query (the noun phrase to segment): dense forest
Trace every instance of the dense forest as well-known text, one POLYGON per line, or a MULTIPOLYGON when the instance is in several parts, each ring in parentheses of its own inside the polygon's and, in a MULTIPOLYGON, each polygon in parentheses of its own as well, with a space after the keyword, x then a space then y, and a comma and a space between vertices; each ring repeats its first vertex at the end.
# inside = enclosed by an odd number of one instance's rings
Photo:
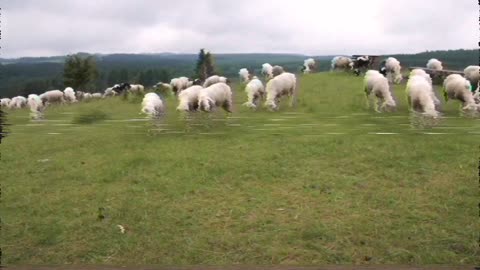
MULTIPOLYGON (((167 82, 173 77, 184 76, 193 77, 198 54, 178 54, 162 53, 160 54, 113 54, 107 55, 93 54, 99 73, 95 83, 94 89, 81 89, 88 91, 102 91, 106 88, 116 83, 128 81, 132 83, 139 83, 148 87, 160 81, 167 82)), ((66 56, 57 56, 53 57, 24 58, 14 59, 0 59, 0 97, 11 97, 15 95, 26 95, 32 93, 41 93, 48 90, 65 88, 63 74, 66 56)), ((273 65, 277 64, 283 66, 286 70, 299 73, 303 62, 308 56, 295 54, 215 54, 216 73, 232 78, 237 78, 239 69, 244 67, 259 75, 262 64, 267 62, 273 65)), ((394 55, 405 67, 412 66, 425 66, 429 58, 437 58, 442 61, 445 69, 461 70, 468 65, 478 64, 479 60, 478 50, 450 50, 448 51, 433 51, 407 55, 402 54, 394 55)), ((333 56, 312 56, 319 62, 318 71, 327 71, 330 67, 330 62, 333 56)), ((77 53, 81 56, 90 56, 86 53, 77 53)))

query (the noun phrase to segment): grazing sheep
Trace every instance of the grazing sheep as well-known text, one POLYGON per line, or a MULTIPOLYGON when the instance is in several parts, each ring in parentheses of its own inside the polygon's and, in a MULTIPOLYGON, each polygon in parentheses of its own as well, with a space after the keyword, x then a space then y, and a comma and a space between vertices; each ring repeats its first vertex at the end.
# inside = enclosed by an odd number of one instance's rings
POLYGON ((382 72, 380 73, 385 73, 386 76, 389 82, 392 83, 398 84, 400 83, 402 79, 400 62, 396 59, 392 57, 390 57, 385 60, 385 65, 386 66, 382 67, 382 72))
POLYGON ((4 107, 4 108, 8 107, 9 104, 11 100, 10 98, 3 98, 1 99, 0 100, 0 107, 4 107))
POLYGON ((112 89, 118 86, 118 84, 117 84, 113 86, 108 88, 104 91, 103 98, 109 97, 113 97, 117 95, 118 93, 112 89))
POLYGON ((93 93, 92 96, 92 98, 98 99, 102 98, 102 94, 100 93, 93 93))
POLYGON ((160 116, 163 114, 164 110, 164 106, 162 101, 160 97, 155 93, 146 93, 142 101, 142 107, 141 112, 148 115, 151 118, 160 116))
POLYGON ((364 90, 366 95, 367 103, 368 107, 370 107, 370 97, 373 93, 377 100, 377 106, 374 108, 376 112, 380 112, 384 110, 389 111, 396 109, 396 104, 390 92, 389 87, 388 80, 381 74, 374 70, 369 70, 364 78, 364 90))
POLYGON ((337 69, 342 69, 344 70, 349 69, 353 69, 353 63, 351 59, 347 57, 343 56, 337 56, 333 58, 331 62, 331 71, 333 71, 337 69))
POLYGON ((283 68, 283 67, 276 65, 277 66, 273 66, 272 70, 272 74, 274 78, 275 77, 285 72, 283 68))
POLYGON ((34 94, 30 94, 28 97, 27 102, 31 112, 30 114, 31 118, 36 120, 39 119, 43 118, 43 112, 45 108, 44 104, 42 100, 38 95, 34 94))
POLYGON ((471 85, 470 81, 458 74, 451 74, 444 80, 443 85, 444 97, 447 102, 449 98, 450 99, 454 99, 459 100, 462 104, 462 110, 467 111, 474 111, 479 110, 480 105, 476 104, 475 99, 471 91, 471 85))
POLYGON ((409 78, 406 89, 407 101, 411 111, 423 113, 426 117, 427 116, 434 118, 439 118, 439 112, 435 108, 434 100, 432 98, 432 86, 427 80, 424 76, 418 75, 414 75, 409 78))
POLYGON ((64 104, 65 102, 64 94, 62 91, 58 90, 50 90, 52 91, 48 91, 40 95, 40 97, 44 103, 50 104, 57 103, 64 104))
POLYGON ((240 78, 243 83, 247 83, 249 79, 250 75, 248 69, 244 68, 242 68, 241 70, 240 68, 239 74, 240 78))
POLYGON ((254 76, 248 83, 245 88, 245 92, 247 93, 248 101, 243 104, 245 106, 252 108, 257 108, 260 103, 261 99, 265 96, 265 89, 263 83, 257 78, 259 77, 254 76))
POLYGON ((199 109, 203 111, 210 112, 215 107, 220 106, 226 111, 232 113, 232 92, 230 87, 225 83, 221 82, 212 85, 208 87, 201 90, 198 96, 198 105, 199 109))
POLYGON ((266 97, 265 106, 272 110, 278 110, 279 106, 280 98, 283 96, 289 96, 291 100, 290 102, 290 106, 293 106, 293 100, 295 92, 296 86, 296 79, 295 75, 291 73, 286 72, 275 77, 268 82, 266 86, 266 91, 267 95, 266 97))
POLYGON ((304 63, 302 67, 302 72, 306 74, 311 72, 315 67, 315 60, 313 58, 309 58, 305 60, 304 59, 304 63))
POLYGON ((27 100, 25 97, 21 96, 17 96, 13 98, 12 98, 8 105, 8 108, 11 109, 20 109, 26 106, 27 104, 27 100))
POLYGON ((186 77, 178 77, 180 78, 175 78, 170 81, 170 84, 172 88, 174 94, 177 95, 182 91, 188 88, 189 83, 189 79, 186 77))
POLYGON ((205 81, 203 85, 204 88, 206 88, 216 83, 217 83, 221 82, 226 84, 230 82, 229 81, 226 77, 222 77, 217 75, 213 75, 213 76, 208 77, 205 81))
POLYGON ((84 99, 84 94, 86 94, 82 91, 77 91, 75 92, 76 100, 79 101, 80 101, 84 99))
POLYGON ((417 76, 421 76, 425 78, 429 83, 431 86, 432 84, 432 93, 431 91, 432 99, 433 99, 436 106, 440 105, 441 103, 440 101, 435 94, 433 86, 433 84, 431 76, 422 69, 414 69, 410 72, 409 77, 417 76))
POLYGON ((113 90, 118 93, 125 93, 125 91, 129 92, 133 94, 143 94, 144 92, 144 86, 139 84, 122 83, 122 84, 112 87, 112 91, 113 90))
MULTIPOLYGON (((470 81, 471 85, 477 85, 480 79, 480 66, 474 66, 473 65, 466 67, 464 70, 464 75, 466 79, 470 81)), ((473 93, 473 88, 472 91, 473 93)))
POLYGON ((442 62, 437 59, 433 58, 428 61, 426 66, 428 69, 439 70, 443 70, 442 62))
POLYGON ((176 110, 181 111, 196 111, 198 108, 198 103, 199 93, 202 91, 203 87, 198 85, 194 85, 180 92, 178 96, 179 104, 176 109, 176 110))
POLYGON ((65 101, 69 103, 73 103, 77 102, 76 95, 75 96, 75 92, 72 87, 68 87, 63 91, 64 93, 64 97, 65 101))
POLYGON ((83 100, 87 101, 91 99, 92 99, 92 94, 87 92, 85 94, 84 92, 83 99, 83 100))
POLYGON ((261 74, 264 75, 266 80, 272 79, 273 77, 273 67, 268 63, 264 63, 262 66, 261 74))

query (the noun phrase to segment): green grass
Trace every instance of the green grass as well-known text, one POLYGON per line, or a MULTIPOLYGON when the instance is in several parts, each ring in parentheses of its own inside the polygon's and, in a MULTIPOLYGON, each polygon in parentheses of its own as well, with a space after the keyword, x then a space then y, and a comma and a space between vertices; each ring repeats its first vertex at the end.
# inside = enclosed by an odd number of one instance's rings
POLYGON ((234 113, 228 119, 221 110, 211 115, 197 113, 188 120, 175 111, 176 103, 172 96, 166 99, 168 112, 165 118, 157 121, 124 121, 140 118, 140 101, 115 98, 47 109, 44 122, 30 122, 27 110, 10 112, 7 118, 11 134, 2 141, 0 162, 3 263, 9 265, 34 264, 153 264, 172 265, 277 264, 300 265, 325 264, 478 264, 478 169, 480 120, 459 117, 459 104, 449 101, 444 107, 445 118, 435 127, 422 129, 412 128, 401 86, 395 86, 395 96, 399 103, 398 111, 390 114, 378 114, 365 108, 361 78, 343 74, 325 74, 302 75, 297 108, 288 108, 283 100, 279 112, 251 111, 240 106, 245 100, 244 92, 236 92, 234 113), (70 124, 79 116, 100 110, 108 119, 88 125, 70 124), (126 234, 120 234, 119 224, 126 228, 126 234), (104 219, 99 219, 99 208, 103 208, 104 219), (377 135, 373 133, 399 133, 388 135, 377 135))

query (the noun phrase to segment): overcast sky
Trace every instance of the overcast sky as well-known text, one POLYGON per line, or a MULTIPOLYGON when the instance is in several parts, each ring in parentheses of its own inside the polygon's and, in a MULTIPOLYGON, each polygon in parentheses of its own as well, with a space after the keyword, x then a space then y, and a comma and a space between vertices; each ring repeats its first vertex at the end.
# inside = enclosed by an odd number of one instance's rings
POLYGON ((186 53, 197 53, 200 48, 205 48, 215 53, 246 53, 250 52, 295 53, 310 55, 415 53, 427 50, 468 48, 477 48, 479 37, 479 8, 476 0, 256 0, 130 0, 0 0, 2 33, 0 57, 43 56, 61 55, 78 52, 103 53, 158 53, 163 52, 186 53))

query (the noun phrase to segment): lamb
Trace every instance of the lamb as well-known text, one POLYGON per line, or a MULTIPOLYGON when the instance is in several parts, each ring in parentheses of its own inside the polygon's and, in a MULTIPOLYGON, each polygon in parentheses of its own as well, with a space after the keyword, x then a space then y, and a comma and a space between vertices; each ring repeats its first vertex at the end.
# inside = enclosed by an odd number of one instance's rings
POLYGON ((265 77, 266 80, 272 79, 273 77, 273 68, 269 63, 265 63, 262 65, 262 69, 261 72, 265 77))
POLYGON ((43 102, 48 104, 57 103, 63 104, 65 103, 64 94, 62 91, 58 90, 52 90, 44 93, 39 96, 42 100, 43 102))
MULTIPOLYGON (((466 67, 464 70, 464 75, 466 79, 470 81, 471 85, 477 85, 480 79, 480 66, 474 66, 473 65, 466 67)), ((473 88, 472 91, 473 93, 473 88)))
POLYGON ((75 96, 75 92, 72 87, 68 87, 63 91, 64 93, 64 98, 67 102, 72 103, 73 103, 77 102, 76 95, 75 96))
POLYGON ((435 104, 431 94, 432 90, 432 86, 427 80, 424 76, 419 75, 415 75, 410 77, 407 83, 406 92, 408 104, 412 112, 419 112, 426 116, 431 117, 435 119, 439 117, 439 112, 435 108, 435 104))
POLYGON ((260 103, 260 101, 265 95, 265 89, 263 83, 257 78, 259 77, 254 76, 248 83, 245 88, 245 92, 247 93, 248 101, 243 104, 245 106, 252 108, 257 108, 260 103))
POLYGON ((400 84, 398 83, 400 83, 402 79, 400 62, 396 59, 392 57, 390 57, 385 60, 385 65, 386 66, 382 67, 382 71, 387 78, 390 83, 400 84))
POLYGON ((239 74, 240 78, 243 83, 247 83, 249 79, 250 75, 248 69, 244 68, 242 68, 241 70, 240 68, 239 74))
POLYGON ((432 79, 428 73, 427 73, 422 69, 414 69, 410 72, 409 77, 417 76, 421 76, 425 78, 429 83, 431 86, 432 84, 432 93, 431 91, 432 98, 436 106, 440 105, 441 103, 440 101, 435 94, 434 90, 433 85, 432 79))
POLYGON ((198 103, 199 93, 202 91, 203 87, 198 85, 194 85, 180 92, 178 96, 179 102, 179 104, 176 109, 178 111, 196 111, 198 108, 198 103))
POLYGON ((426 66, 428 69, 439 70, 443 70, 442 62, 437 59, 433 58, 428 61, 426 66))
POLYGON ((353 62, 350 58, 343 56, 337 56, 333 58, 331 62, 331 71, 333 71, 337 69, 345 69, 343 70, 349 69, 353 69, 353 62))
POLYGON ((27 100, 25 97, 21 96, 17 96, 13 98, 12 98, 8 105, 8 108, 11 109, 20 109, 26 106, 27 104, 27 100))
POLYGON ((283 96, 289 96, 291 100, 290 102, 290 106, 293 106, 293 100, 296 88, 296 79, 295 75, 291 73, 285 72, 274 78, 269 81, 266 86, 266 91, 267 95, 266 97, 265 106, 272 110, 278 110, 279 106, 280 98, 283 96))
POLYGON ((283 67, 276 65, 277 66, 273 66, 272 70, 272 74, 274 78, 275 77, 285 72, 283 68, 283 67))
POLYGON ((304 63, 302 69, 303 73, 305 73, 306 74, 311 72, 315 67, 315 60, 313 58, 309 58, 305 60, 304 59, 304 63))
POLYGON ((226 77, 222 77, 217 75, 213 75, 213 76, 208 77, 205 81, 203 85, 204 88, 206 88, 216 83, 217 83, 221 82, 226 84, 230 82, 229 81, 226 77))
POLYGON ((3 98, 1 99, 0 100, 0 107, 4 107, 4 108, 8 107, 9 104, 11 100, 10 98, 3 98))
POLYGON ((475 103, 475 99, 471 91, 471 86, 470 81, 458 74, 451 74, 444 80, 443 85, 444 95, 446 102, 449 99, 454 99, 458 100, 462 102, 462 110, 467 111, 474 111, 480 109, 480 105, 475 103))
POLYGON ((159 96, 155 93, 146 93, 144 97, 142 103, 142 107, 141 112, 148 115, 148 117, 154 118, 162 115, 164 111, 164 106, 162 101, 159 96))
POLYGON ((186 77, 178 77, 180 78, 175 78, 170 81, 170 84, 175 95, 176 95, 180 94, 178 93, 188 88, 189 82, 188 78, 186 77))
POLYGON ((367 103, 368 107, 370 107, 369 98, 373 93, 377 100, 377 107, 375 107, 375 112, 380 112, 383 110, 388 111, 396 109, 396 104, 390 92, 389 87, 388 80, 381 74, 377 71, 373 70, 368 70, 364 78, 364 90, 366 95, 367 103))
POLYGON ((230 113, 232 112, 232 92, 230 87, 225 83, 221 82, 212 85, 200 91, 198 98, 198 107, 203 111, 208 112, 212 111, 213 108, 217 106, 221 106, 224 110, 230 113))
POLYGON ((43 118, 43 112, 45 108, 44 104, 42 100, 38 95, 34 94, 30 94, 28 97, 27 102, 31 112, 30 114, 31 118, 36 120, 39 119, 43 118))

